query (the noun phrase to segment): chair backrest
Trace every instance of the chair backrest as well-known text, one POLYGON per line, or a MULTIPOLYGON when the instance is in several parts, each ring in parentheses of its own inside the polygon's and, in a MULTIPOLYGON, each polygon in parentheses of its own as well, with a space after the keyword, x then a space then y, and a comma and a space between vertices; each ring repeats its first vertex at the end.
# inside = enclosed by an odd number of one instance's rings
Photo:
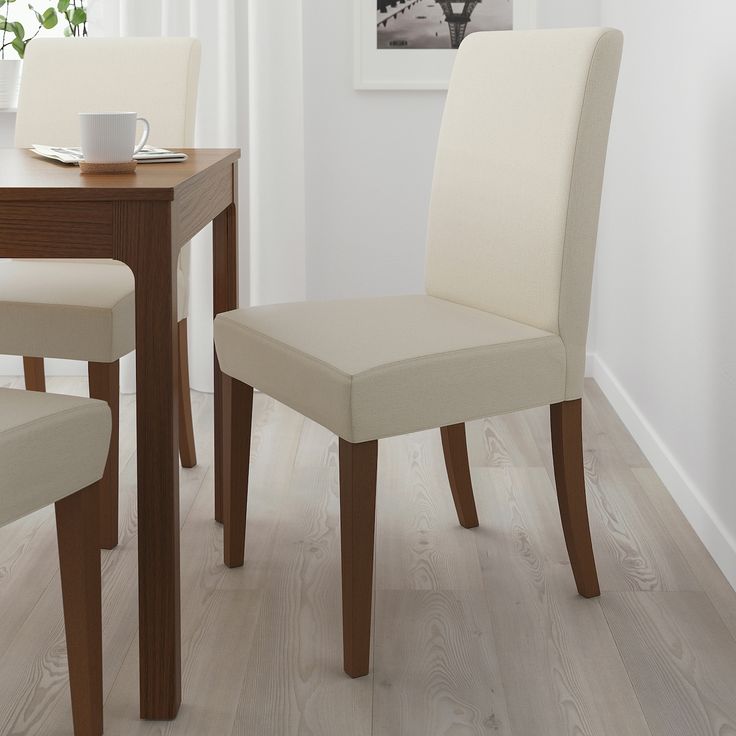
POLYGON ((426 288, 429 294, 492 312, 561 335, 567 352, 567 400, 581 397, 593 266, 606 147, 623 43, 622 33, 612 29, 588 28, 535 31, 474 33, 465 39, 458 53, 449 90, 438 149, 429 224, 426 288))
POLYGON ((28 147, 35 143, 65 146, 80 145, 78 112, 135 111, 151 122, 150 145, 165 147, 187 147, 193 145, 200 56, 200 43, 190 38, 60 39, 37 39, 29 44, 25 60, 17 115, 15 143, 17 147, 28 147))
MULTIPOLYGON (((37 39, 29 44, 25 57, 15 131, 15 147, 26 148, 36 143, 60 146, 78 146, 80 134, 78 112, 135 111, 151 122, 149 145, 174 148, 193 147, 201 51, 200 41, 190 38, 129 38, 119 39, 59 38, 55 39, 37 39)), ((181 249, 179 267, 189 276, 190 249, 188 245, 181 249)))

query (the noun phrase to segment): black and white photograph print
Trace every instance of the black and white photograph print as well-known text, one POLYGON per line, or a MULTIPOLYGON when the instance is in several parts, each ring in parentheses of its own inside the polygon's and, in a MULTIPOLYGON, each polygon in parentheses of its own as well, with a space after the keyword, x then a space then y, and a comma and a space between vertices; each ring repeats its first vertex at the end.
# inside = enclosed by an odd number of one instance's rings
POLYGON ((513 26, 513 0, 464 0, 460 1, 438 0, 377 0, 377 48, 382 50, 389 49, 457 49, 467 34, 479 31, 511 30, 513 26))

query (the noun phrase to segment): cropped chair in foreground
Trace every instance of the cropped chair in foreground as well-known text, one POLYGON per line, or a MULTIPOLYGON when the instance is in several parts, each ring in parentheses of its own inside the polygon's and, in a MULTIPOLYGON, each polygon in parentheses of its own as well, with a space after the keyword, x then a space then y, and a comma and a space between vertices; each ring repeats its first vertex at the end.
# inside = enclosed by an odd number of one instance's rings
POLYGON ((102 703, 101 574, 99 543, 99 483, 105 467, 111 433, 111 412, 105 402, 82 398, 0 388, 0 527, 53 503, 55 508, 69 675, 75 736, 99 736, 103 730, 102 703))

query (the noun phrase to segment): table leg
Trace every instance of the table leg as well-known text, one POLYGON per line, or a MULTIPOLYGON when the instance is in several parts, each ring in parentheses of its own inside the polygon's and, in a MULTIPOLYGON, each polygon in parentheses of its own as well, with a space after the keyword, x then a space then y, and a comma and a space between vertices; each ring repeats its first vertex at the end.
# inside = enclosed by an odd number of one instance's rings
POLYGON ((135 276, 138 493, 140 717, 151 720, 175 719, 181 701, 181 672, 179 502, 177 367, 178 344, 177 311, 177 253, 172 245, 171 202, 132 202, 115 203, 115 258, 128 264, 135 276))
MULTIPOLYGON (((213 311, 215 316, 219 313, 237 308, 238 304, 237 261, 237 212, 235 204, 231 204, 213 222, 213 311)), ((214 417, 215 471, 215 519, 222 524, 223 517, 223 494, 225 466, 223 461, 224 433, 230 430, 224 424, 222 377, 216 353, 214 359, 214 387, 215 397, 214 417)), ((234 166, 234 177, 237 177, 237 168, 234 166)))

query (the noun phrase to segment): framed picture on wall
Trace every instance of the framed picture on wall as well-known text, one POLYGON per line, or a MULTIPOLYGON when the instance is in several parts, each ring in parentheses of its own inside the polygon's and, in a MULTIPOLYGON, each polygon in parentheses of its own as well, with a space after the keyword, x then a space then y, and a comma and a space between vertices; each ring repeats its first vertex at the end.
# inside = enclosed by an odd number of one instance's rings
POLYGON ((536 28, 536 0, 354 0, 355 40, 354 80, 356 89, 377 90, 447 89, 456 49, 468 34, 479 31, 493 31, 536 28))

